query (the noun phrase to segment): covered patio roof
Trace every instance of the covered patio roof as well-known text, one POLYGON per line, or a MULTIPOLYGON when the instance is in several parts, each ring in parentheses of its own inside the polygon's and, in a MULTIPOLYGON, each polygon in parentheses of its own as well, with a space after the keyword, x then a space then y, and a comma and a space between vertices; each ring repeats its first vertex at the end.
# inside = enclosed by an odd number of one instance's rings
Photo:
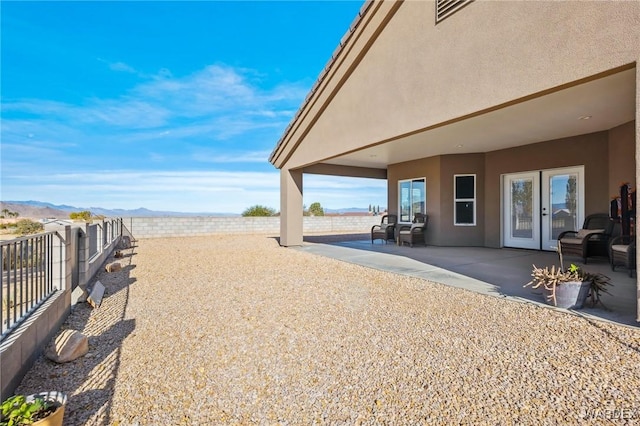
POLYGON ((373 143, 361 149, 323 160, 324 164, 380 169, 396 163, 439 155, 487 152, 551 140, 608 130, 636 118, 636 76, 635 63, 608 72, 538 93, 443 123, 389 139, 373 143))

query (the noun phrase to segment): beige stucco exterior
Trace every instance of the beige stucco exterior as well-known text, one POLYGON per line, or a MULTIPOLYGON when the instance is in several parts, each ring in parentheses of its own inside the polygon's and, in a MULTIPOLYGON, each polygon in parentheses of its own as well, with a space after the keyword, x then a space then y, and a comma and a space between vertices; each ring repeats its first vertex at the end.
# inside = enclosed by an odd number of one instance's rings
POLYGON ((427 209, 430 218, 427 244, 498 247, 502 246, 502 178, 504 174, 584 165, 585 195, 585 214, 608 211, 609 198, 617 193, 621 182, 630 182, 634 189, 640 180, 639 92, 640 76, 637 66, 640 55, 640 2, 475 1, 436 25, 434 1, 368 1, 269 159, 282 173, 282 245, 302 244, 302 187, 286 176, 293 172, 316 173, 380 178, 388 180, 388 210, 397 213, 399 180, 426 177, 427 209), (476 174, 476 226, 455 226, 453 222, 453 174, 476 174))

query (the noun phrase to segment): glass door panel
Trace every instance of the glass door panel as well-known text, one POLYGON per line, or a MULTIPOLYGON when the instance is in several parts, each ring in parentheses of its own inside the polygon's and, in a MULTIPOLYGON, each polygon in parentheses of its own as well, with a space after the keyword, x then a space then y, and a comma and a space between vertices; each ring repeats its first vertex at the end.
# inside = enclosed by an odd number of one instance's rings
POLYGON ((504 242, 505 246, 523 248, 530 248, 535 249, 540 247, 539 217, 539 172, 532 173, 523 173, 506 175, 504 178, 504 242))
POLYGON ((542 226, 543 250, 556 249, 558 235, 565 231, 575 231, 581 228, 584 218, 584 190, 583 167, 577 167, 542 171, 542 226))

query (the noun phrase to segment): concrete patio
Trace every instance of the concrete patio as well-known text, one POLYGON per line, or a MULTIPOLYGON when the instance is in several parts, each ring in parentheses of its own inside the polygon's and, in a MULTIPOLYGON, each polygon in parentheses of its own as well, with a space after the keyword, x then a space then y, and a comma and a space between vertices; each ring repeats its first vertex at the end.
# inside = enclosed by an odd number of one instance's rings
MULTIPOLYGON (((381 270, 417 277, 483 294, 547 306, 540 291, 523 286, 530 280, 531 268, 534 264, 540 267, 560 264, 557 253, 515 249, 496 249, 481 247, 466 247, 402 246, 377 240, 372 245, 368 234, 352 234, 348 236, 315 236, 305 237, 305 244, 301 250, 381 270)), ((590 304, 583 309, 570 311, 578 315, 635 327, 640 325, 636 320, 636 282, 635 273, 630 278, 626 269, 619 267, 613 272, 606 258, 589 258, 587 266, 578 257, 567 257, 564 261, 565 267, 573 263, 590 272, 603 274, 611 278, 610 294, 603 294, 601 298, 602 303, 592 308, 590 304)))

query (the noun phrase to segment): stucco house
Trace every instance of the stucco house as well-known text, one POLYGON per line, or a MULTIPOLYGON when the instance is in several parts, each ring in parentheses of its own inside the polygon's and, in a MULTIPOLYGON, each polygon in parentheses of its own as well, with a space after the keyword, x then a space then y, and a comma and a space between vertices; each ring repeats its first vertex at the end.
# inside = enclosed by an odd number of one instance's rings
POLYGON ((507 247, 552 250, 558 234, 568 226, 580 226, 587 214, 609 211, 609 200, 618 193, 621 182, 629 182, 634 189, 639 180, 640 136, 639 118, 640 2, 501 1, 465 0, 409 1, 379 0, 366 2, 269 158, 281 175, 281 245, 302 245, 302 199, 304 174, 322 174, 387 179, 389 211, 405 223, 421 210, 429 215, 428 245, 507 247), (559 210, 570 213, 562 221, 553 219, 559 210))

